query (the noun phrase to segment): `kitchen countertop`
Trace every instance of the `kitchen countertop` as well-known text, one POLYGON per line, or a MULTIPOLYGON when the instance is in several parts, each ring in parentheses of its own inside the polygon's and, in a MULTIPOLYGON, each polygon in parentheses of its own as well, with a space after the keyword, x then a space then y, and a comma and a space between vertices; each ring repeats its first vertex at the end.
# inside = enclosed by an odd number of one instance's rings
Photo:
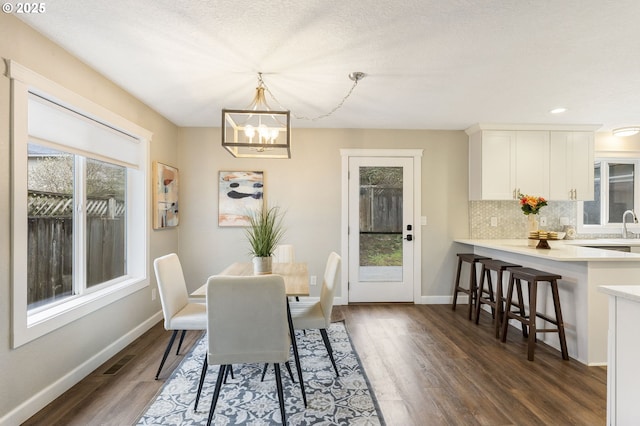
POLYGON ((550 249, 538 249, 528 246, 528 239, 454 239, 458 243, 510 252, 533 257, 564 262, 584 261, 589 262, 623 261, 640 262, 640 254, 586 247, 581 245, 614 246, 625 246, 640 245, 640 239, 603 239, 581 240, 548 240, 550 249))
POLYGON ((598 291, 614 296, 623 298, 632 301, 640 303, 640 285, 633 285, 629 286, 600 286, 598 291))

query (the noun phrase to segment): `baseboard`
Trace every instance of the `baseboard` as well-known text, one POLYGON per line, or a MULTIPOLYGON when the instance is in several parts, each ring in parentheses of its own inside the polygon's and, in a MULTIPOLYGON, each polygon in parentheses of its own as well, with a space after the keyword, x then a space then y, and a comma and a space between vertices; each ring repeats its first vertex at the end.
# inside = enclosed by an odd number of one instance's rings
MULTIPOLYGON (((413 303, 417 304, 451 304, 453 300, 452 295, 446 296, 422 296, 413 303)), ((334 305, 345 305, 349 303, 342 297, 336 297, 334 300, 334 305)), ((464 304, 468 304, 468 296, 464 296, 460 295, 458 299, 457 303, 464 304)))
POLYGON ((21 424, 42 409, 47 405, 72 387, 138 338, 160 321, 163 317, 162 312, 160 311, 89 359, 67 374, 19 405, 4 416, 0 418, 0 425, 14 425, 21 424))

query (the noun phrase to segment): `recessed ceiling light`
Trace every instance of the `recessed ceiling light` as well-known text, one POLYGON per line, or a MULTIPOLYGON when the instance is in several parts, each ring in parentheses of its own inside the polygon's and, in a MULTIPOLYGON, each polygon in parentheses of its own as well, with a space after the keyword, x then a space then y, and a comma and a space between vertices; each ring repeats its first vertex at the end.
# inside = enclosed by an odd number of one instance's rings
POLYGON ((614 136, 631 136, 636 134, 640 132, 640 126, 628 126, 626 127, 618 128, 613 130, 612 132, 614 136))
POLYGON ((555 108, 551 110, 550 109, 550 113, 554 114, 558 114, 563 113, 567 111, 567 108, 561 107, 557 107, 559 108, 555 108))

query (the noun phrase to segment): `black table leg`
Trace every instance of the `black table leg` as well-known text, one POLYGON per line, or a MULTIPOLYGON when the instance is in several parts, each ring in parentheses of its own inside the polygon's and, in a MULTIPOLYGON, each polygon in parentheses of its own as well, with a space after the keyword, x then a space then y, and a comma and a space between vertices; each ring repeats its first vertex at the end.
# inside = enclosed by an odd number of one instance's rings
POLYGON ((291 316, 288 298, 287 299, 287 314, 291 339, 296 367, 298 372, 298 376, 305 408, 307 408, 307 400, 304 385, 301 366, 299 358, 295 334, 295 330, 294 330, 291 316))

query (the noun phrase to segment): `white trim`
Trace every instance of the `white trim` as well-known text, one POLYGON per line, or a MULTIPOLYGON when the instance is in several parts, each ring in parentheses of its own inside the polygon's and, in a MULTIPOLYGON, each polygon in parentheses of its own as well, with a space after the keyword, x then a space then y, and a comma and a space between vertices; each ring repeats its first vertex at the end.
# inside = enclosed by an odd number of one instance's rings
POLYGON ((150 233, 148 224, 149 214, 140 215, 140 212, 148 212, 151 194, 147 182, 149 175, 150 140, 152 133, 10 60, 7 60, 7 74, 11 79, 11 191, 12 214, 11 219, 11 275, 12 301, 11 346, 15 348, 81 318, 87 314, 125 297, 149 285, 149 259, 150 233), (27 238, 27 190, 26 185, 28 130, 28 92, 37 93, 73 110, 79 110, 85 115, 112 128, 116 128, 136 138, 139 152, 137 170, 127 169, 127 187, 136 191, 127 190, 127 233, 126 250, 128 254, 127 277, 111 287, 80 296, 45 313, 29 316, 27 310, 27 291, 26 287, 27 267, 27 238), (25 281, 25 285, 18 285, 18 281, 25 281))
POLYGON ((90 118, 100 122, 107 122, 112 125, 116 126, 121 130, 137 138, 149 141, 152 139, 153 133, 145 129, 115 113, 93 102, 38 74, 10 59, 6 59, 6 75, 13 80, 22 82, 28 86, 30 91, 37 94, 45 94, 47 98, 51 99, 53 97, 55 101, 64 106, 73 106, 73 110, 81 110, 89 115, 90 118))
POLYGON ((0 418, 0 425, 12 425, 21 424, 94 371, 137 339, 159 322, 163 318, 161 310, 132 330, 105 348, 88 359, 83 363, 19 405, 11 411, 0 418))
POLYGON ((508 124, 486 123, 477 123, 464 130, 468 136, 482 130, 496 130, 519 131, 598 131, 603 126, 600 124, 508 124))
POLYGON ((413 273, 414 303, 422 303, 422 282, 421 237, 422 227, 417 225, 420 221, 421 213, 421 203, 422 163, 423 149, 340 149, 342 161, 341 178, 341 251, 342 255, 341 282, 341 289, 340 304, 348 304, 348 270, 349 258, 348 233, 349 219, 349 191, 348 178, 350 157, 413 157, 414 181, 414 210, 413 214, 414 234, 414 269, 413 273))

